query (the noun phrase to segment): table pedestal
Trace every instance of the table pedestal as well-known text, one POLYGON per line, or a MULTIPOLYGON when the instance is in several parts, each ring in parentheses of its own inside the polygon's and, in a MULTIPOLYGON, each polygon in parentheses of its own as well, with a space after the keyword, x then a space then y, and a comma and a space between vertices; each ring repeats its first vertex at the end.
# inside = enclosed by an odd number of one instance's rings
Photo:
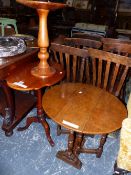
POLYGON ((102 135, 101 138, 99 147, 95 149, 88 149, 84 147, 85 140, 84 135, 85 134, 76 133, 72 131, 69 133, 68 142, 68 149, 64 151, 58 151, 57 155, 55 156, 58 158, 73 166, 78 169, 81 169, 82 163, 79 159, 78 157, 80 153, 87 153, 96 154, 96 157, 99 158, 101 157, 103 151, 103 147, 106 141, 107 135, 105 134, 102 135))
POLYGON ((29 117, 28 117, 26 121, 26 125, 24 127, 20 127, 19 126, 18 131, 23 131, 27 129, 28 129, 28 128, 33 122, 37 123, 41 123, 44 128, 46 135, 47 138, 49 143, 50 143, 51 146, 54 146, 54 143, 50 135, 50 128, 47 122, 46 121, 45 117, 44 116, 44 112, 42 106, 42 94, 41 89, 39 89, 35 92, 37 92, 37 116, 29 117))

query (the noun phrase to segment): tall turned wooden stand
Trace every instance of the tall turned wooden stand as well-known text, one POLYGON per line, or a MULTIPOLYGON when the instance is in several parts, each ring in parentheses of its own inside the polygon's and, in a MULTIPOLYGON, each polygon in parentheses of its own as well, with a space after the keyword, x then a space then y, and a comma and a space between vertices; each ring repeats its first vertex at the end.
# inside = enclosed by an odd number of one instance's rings
POLYGON ((65 7, 66 5, 62 3, 55 3, 45 0, 46 1, 38 0, 35 1, 31 0, 17 0, 17 2, 18 2, 29 7, 35 8, 37 10, 39 18, 39 25, 38 42, 38 46, 40 49, 39 54, 38 52, 38 57, 40 61, 38 65, 31 70, 32 75, 43 78, 51 76, 55 73, 56 70, 48 64, 47 60, 48 60, 49 55, 47 50, 49 45, 48 31, 47 26, 47 20, 48 14, 50 10, 53 10, 65 7))

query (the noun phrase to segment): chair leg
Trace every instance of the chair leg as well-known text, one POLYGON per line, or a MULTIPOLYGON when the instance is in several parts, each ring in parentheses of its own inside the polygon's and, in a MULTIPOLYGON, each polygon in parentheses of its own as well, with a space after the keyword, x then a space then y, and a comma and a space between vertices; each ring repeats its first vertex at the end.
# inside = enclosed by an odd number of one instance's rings
POLYGON ((105 143, 107 138, 107 134, 104 134, 101 136, 99 148, 97 150, 96 157, 99 158, 101 157, 103 151, 103 147, 105 143))
POLYGON ((18 34, 18 30, 16 24, 14 24, 15 33, 18 34))
POLYGON ((60 125, 57 125, 57 136, 60 136, 62 134, 69 134, 69 130, 63 129, 62 128, 60 125))
POLYGON ((4 36, 5 32, 4 33, 5 27, 6 26, 2 24, 1 27, 2 36, 4 36))
POLYGON ((61 134, 61 126, 59 125, 57 125, 57 136, 60 136, 61 134))

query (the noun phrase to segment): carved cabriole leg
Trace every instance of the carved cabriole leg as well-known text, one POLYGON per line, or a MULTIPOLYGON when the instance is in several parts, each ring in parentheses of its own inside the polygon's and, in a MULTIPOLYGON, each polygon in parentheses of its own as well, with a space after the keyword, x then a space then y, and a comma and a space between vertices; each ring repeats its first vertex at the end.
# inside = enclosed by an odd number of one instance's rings
POLYGON ((81 163, 77 156, 74 154, 74 148, 75 136, 73 131, 70 131, 68 138, 68 149, 64 151, 59 151, 56 156, 58 158, 73 166, 78 169, 80 169, 82 164, 81 163))
POLYGON ((38 91, 37 89, 37 116, 39 120, 39 121, 42 125, 44 127, 46 136, 51 146, 54 146, 55 144, 52 139, 50 135, 50 128, 47 122, 46 121, 45 116, 44 118, 44 113, 42 105, 42 92, 40 88, 38 91))
POLYGON ((50 128, 44 117, 44 112, 42 106, 42 94, 41 89, 39 89, 35 92, 38 92, 36 93, 37 97, 37 117, 33 116, 35 117, 28 117, 26 123, 27 124, 23 127, 18 128, 18 131, 22 131, 26 129, 28 129, 28 128, 33 122, 37 123, 41 123, 45 130, 45 133, 48 140, 51 146, 54 146, 55 145, 50 135, 50 128))
POLYGON ((104 134, 101 136, 99 148, 97 150, 96 157, 99 158, 101 157, 103 151, 103 147, 106 141, 107 135, 108 134, 104 134))
MULTIPOLYGON (((10 125, 12 124, 15 118, 15 102, 14 97, 12 91, 7 85, 6 81, 4 80, 0 80, 0 86, 2 89, 4 93, 7 106, 8 109, 9 107, 10 111, 10 125)), ((5 126, 3 122, 2 128, 5 132, 6 137, 7 136, 11 136, 13 133, 13 129, 8 129, 9 126, 5 126)))
POLYGON ((39 123, 38 118, 34 117, 28 117, 26 121, 26 125, 24 127, 20 127, 16 129, 19 131, 23 131, 29 128, 29 127, 33 122, 37 123, 38 121, 39 123))

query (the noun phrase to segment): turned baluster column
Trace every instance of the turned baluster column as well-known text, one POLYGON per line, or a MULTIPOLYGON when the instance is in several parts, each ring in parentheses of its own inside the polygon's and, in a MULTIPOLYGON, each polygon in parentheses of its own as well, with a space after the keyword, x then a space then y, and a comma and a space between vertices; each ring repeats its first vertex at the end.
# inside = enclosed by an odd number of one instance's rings
POLYGON ((49 11, 50 10, 41 9, 37 9, 37 10, 39 17, 39 26, 38 41, 38 45, 40 49, 39 54, 38 52, 38 57, 40 60, 40 64, 39 62, 38 67, 33 68, 31 73, 36 76, 43 77, 51 76, 51 75, 55 73, 55 70, 51 67, 49 65, 47 61, 49 57, 48 49, 49 43, 48 31, 47 26, 47 19, 49 11))

